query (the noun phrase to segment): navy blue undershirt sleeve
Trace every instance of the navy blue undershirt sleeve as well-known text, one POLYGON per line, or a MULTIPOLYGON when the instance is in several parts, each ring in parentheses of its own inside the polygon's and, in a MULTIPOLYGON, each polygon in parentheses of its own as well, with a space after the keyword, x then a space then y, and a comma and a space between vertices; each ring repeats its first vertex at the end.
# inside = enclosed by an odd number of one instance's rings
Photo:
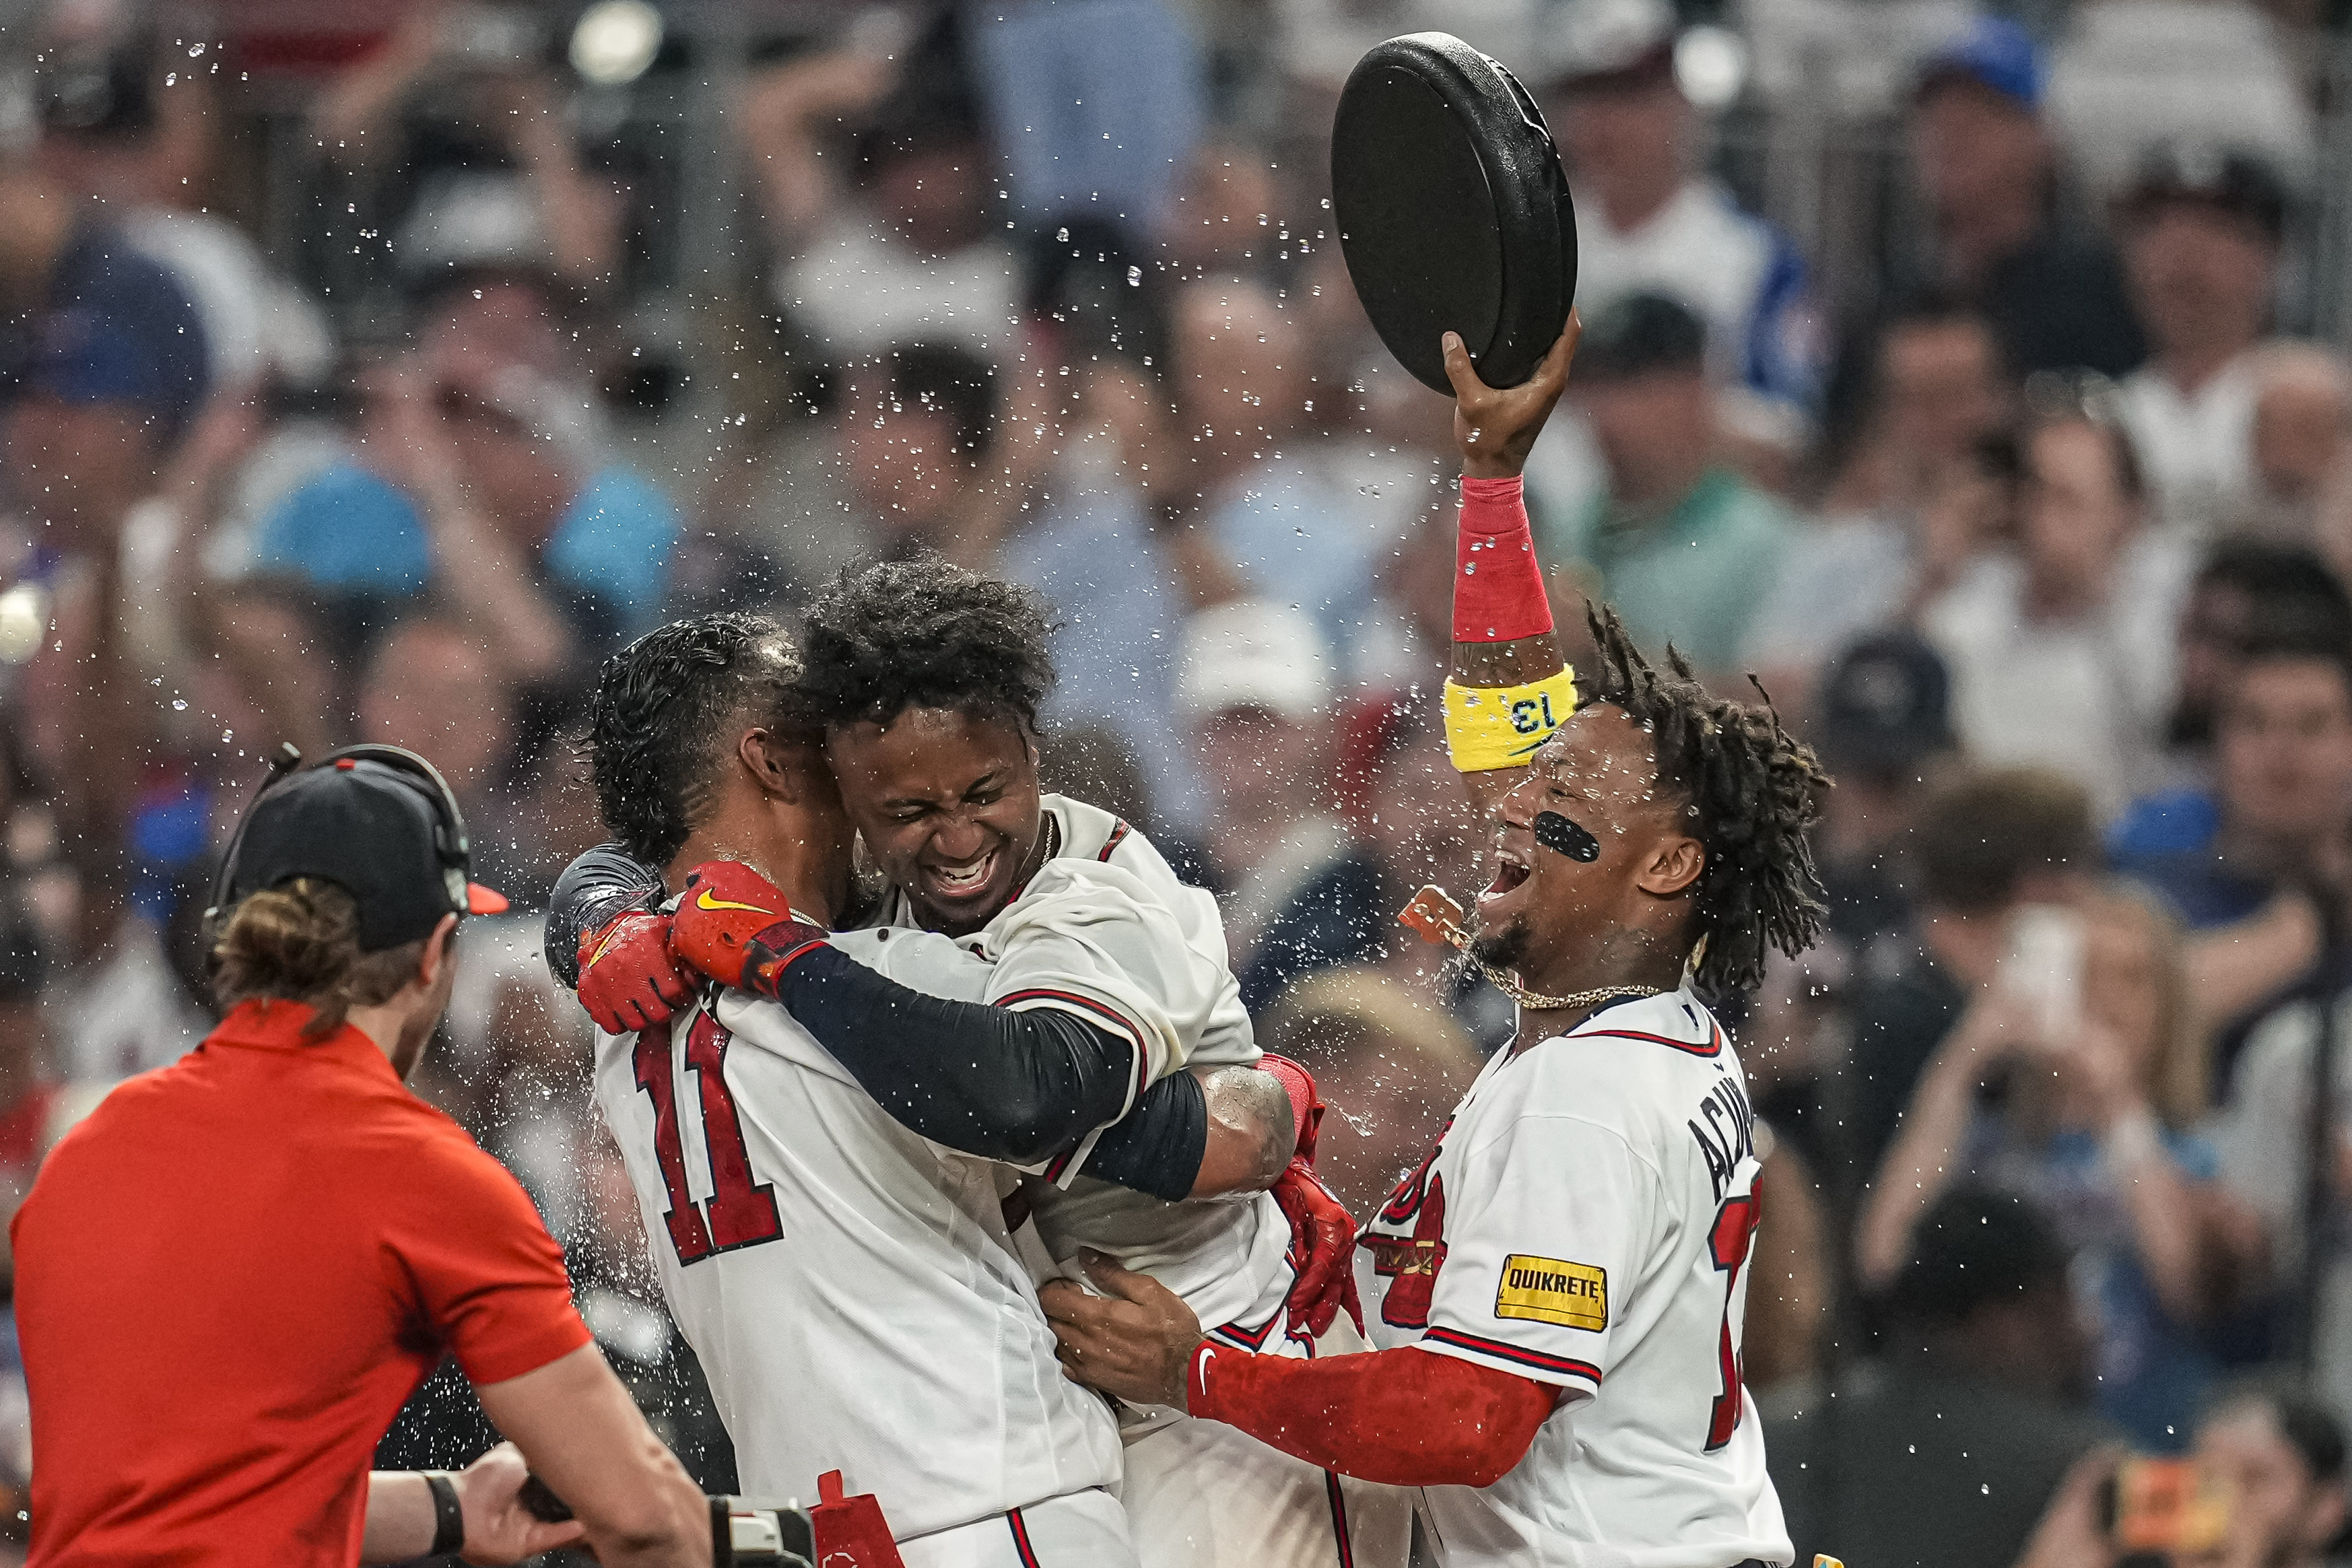
MULTIPOLYGON (((960 1152, 1027 1166, 1047 1162, 1119 1113, 1136 1067, 1133 1042, 1057 1009, 1015 1009, 936 998, 911 989, 829 946, 793 961, 784 974, 779 999, 892 1117, 919 1134, 960 1152)), ((1106 1130, 1086 1166, 1087 1174, 1171 1199, 1189 1194, 1206 1147, 1205 1100, 1196 1081, 1181 1073, 1149 1090, 1118 1124, 1106 1130)), ((568 987, 576 988, 578 941, 624 912, 659 908, 667 896, 660 873, 610 843, 587 851, 566 868, 551 896, 543 939, 550 970, 568 987)))
POLYGON ((1151 1085, 1130 1113, 1104 1131, 1082 1168, 1085 1175, 1129 1187, 1172 1202, 1188 1197, 1197 1178, 1206 1148, 1205 1090, 1190 1071, 1180 1071, 1151 1085))
MULTIPOLYGON (((1058 1009, 1012 1009, 917 993, 829 946, 807 954, 786 967, 778 998, 895 1120, 937 1143, 980 1156, 1034 1166, 1074 1148, 1087 1134, 1119 1114, 1136 1063, 1132 1041, 1058 1009)), ((1121 1120, 1105 1130, 1085 1166, 1086 1174, 1171 1200, 1190 1195, 1206 1148, 1205 1098, 1198 1082, 1181 1072, 1150 1087, 1121 1120)))

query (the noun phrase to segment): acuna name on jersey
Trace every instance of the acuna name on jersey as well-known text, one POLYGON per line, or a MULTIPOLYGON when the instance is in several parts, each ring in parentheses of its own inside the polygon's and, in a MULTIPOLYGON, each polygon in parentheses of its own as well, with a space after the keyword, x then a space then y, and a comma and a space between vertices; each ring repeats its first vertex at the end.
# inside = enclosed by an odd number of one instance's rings
POLYGON ((1726 1073, 1699 1103, 1696 1115, 1685 1124, 1701 1149, 1710 1176, 1714 1200, 1719 1205, 1740 1161, 1753 1154, 1755 1115, 1736 1076, 1726 1073))

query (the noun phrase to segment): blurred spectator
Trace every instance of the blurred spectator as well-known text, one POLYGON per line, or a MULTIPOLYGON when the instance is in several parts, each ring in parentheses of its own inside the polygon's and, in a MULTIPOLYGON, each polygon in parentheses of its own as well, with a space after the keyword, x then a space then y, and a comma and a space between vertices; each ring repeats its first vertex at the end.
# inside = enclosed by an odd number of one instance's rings
POLYGON ((1981 16, 1922 66, 1914 92, 1910 146, 1928 206, 1932 248, 1925 268, 1927 281, 1956 290, 1984 311, 2011 374, 2082 366, 2117 375, 2137 364, 2144 352, 2114 253, 2061 188, 2056 149, 2042 115, 2043 72, 2036 49, 2024 29, 2004 16, 1981 16))
MULTIPOLYGON (((2233 682, 2219 705, 2213 794, 2155 801, 2134 843, 2115 847, 2115 864, 2158 889, 2200 936, 2191 945, 2190 967, 2197 1003, 2209 1027, 2237 1021, 2301 977, 2324 955, 2319 903, 2352 878, 2352 647, 2339 625, 2321 641, 2283 625, 2267 636, 2257 632, 2241 649, 2233 682)), ((2233 1029, 2218 1042, 2216 1082, 2224 1082, 2246 1037, 2233 1029)))
POLYGON ((1320 968, 1378 956, 1392 911, 1383 905, 1381 868, 1351 838, 1331 805, 1334 728, 1326 718, 1333 686, 1330 649, 1303 611, 1269 601, 1240 600, 1198 612, 1184 626, 1176 697, 1208 795, 1204 845, 1213 886, 1221 893, 1231 964, 1252 1013, 1266 1008, 1285 984, 1320 968))
POLYGON ((2286 1320, 2276 1325, 2295 1335, 2307 1328, 2299 1320, 2305 1291, 2312 1291, 2308 1389, 2341 1422, 2352 1419, 2352 1263, 2341 1218, 2352 1192, 2352 993, 2344 989, 2345 960, 2341 950, 2325 954, 2310 978, 2252 1025, 2230 1077, 2215 1131, 2223 1181, 2259 1215, 2270 1249, 2273 1276, 2284 1286, 2286 1320), (2311 1134, 2322 1021, 2329 1029, 2330 1085, 2323 1112, 2329 1138, 2315 1161, 2311 1134), (2317 1197, 2317 1230, 2308 1204, 2317 1197))
POLYGON ((2037 993, 2034 966, 2044 956, 2020 944, 1929 1061, 1878 1174, 1857 1232, 1861 1281, 1884 1288, 1900 1270, 1914 1223, 1948 1184, 1971 1179, 2026 1197, 2052 1217, 2076 1259, 2074 1276, 2086 1315, 2098 1324, 2096 1406, 2147 1451, 2179 1448, 2217 1365, 2200 1336, 2259 1277, 2260 1241, 2252 1221, 2216 1184, 2217 1155, 2194 1130, 2206 1110, 2208 1072, 2176 923, 2146 897, 2115 889, 2080 904, 2064 918, 2079 953, 2037 993))
POLYGON ((2333 883, 2352 876, 2352 634, 2342 625, 2300 633, 2273 622, 2243 634, 2213 704, 2214 765, 2211 794, 2174 796, 2140 819, 2137 833, 2113 845, 2116 866, 2162 892, 2193 929, 2226 925, 2252 915, 2281 890, 2311 879, 2333 883))
POLYGON ((445 287, 466 268, 544 272, 581 297, 608 291, 619 283, 621 205, 613 188, 585 167, 570 131, 558 88, 538 69, 541 23, 525 9, 425 2, 404 6, 380 47, 336 78, 310 108, 319 144, 331 163, 351 172, 351 229, 326 228, 319 239, 355 239, 356 267, 337 265, 347 276, 355 269, 386 294, 394 280, 410 289, 445 287))
POLYGON ((1259 1035, 1265 1048, 1298 1061, 1313 1072, 1331 1113, 1325 1117, 1317 1156, 1318 1172, 1354 1216, 1368 1218, 1431 1148, 1453 1109, 1478 1075, 1485 1057, 1454 1020, 1405 984, 1362 967, 1324 969, 1283 989, 1267 1010, 1259 1035))
POLYGON ((1110 219, 1140 235, 1162 232, 1173 218, 1173 185, 1190 162, 1204 114, 1202 68, 1198 47, 1175 9, 1159 0, 1019 0, 971 16, 971 52, 978 92, 992 141, 1003 159, 1012 207, 1022 220, 1049 227, 1076 215, 1110 219))
POLYGON ((1637 638, 1655 653, 1671 641, 1703 674, 1721 674, 1736 667, 1759 604, 1770 596, 1796 529, 1788 509, 1715 463, 1703 324, 1688 308, 1661 295, 1635 292, 1597 313, 1585 325, 1570 394, 1590 418, 1609 473, 1609 491, 1569 517, 1546 517, 1542 553, 1585 577, 1588 594, 1613 602, 1637 638))
POLYGON ((1629 293, 1650 292, 1675 298, 1703 319, 1717 380, 1808 414, 1819 397, 1824 340, 1807 286, 1807 265, 1789 237, 1771 224, 1741 211, 1723 186, 1695 170, 1704 138, 1699 115, 1677 84, 1675 67, 1677 18, 1667 0, 1580 0, 1563 7, 1559 24, 1568 57, 1546 98, 1577 200, 1577 301, 1588 322, 1629 293))
POLYGON ((1347 647, 1370 600, 1380 557, 1397 543, 1381 517, 1339 486, 1322 441, 1307 422, 1316 392, 1303 323, 1272 287, 1248 279, 1228 278, 1183 285, 1176 296, 1174 327, 1177 488, 1199 508, 1199 524, 1232 566, 1243 591, 1301 606, 1315 617, 1328 643, 1347 647))
POLYGON ((2271 328, 2287 207, 2287 193, 2272 169, 2255 154, 2237 150, 2166 141, 2150 150, 2117 210, 2135 305, 2150 340, 2149 361, 2122 383, 2122 411, 2144 460, 2161 520, 2199 533, 2222 526, 2252 499, 2251 444, 2261 365, 2256 348, 2271 328))
POLYGON ((430 612, 398 621, 385 632, 363 673, 355 701, 361 739, 403 745, 424 755, 446 777, 466 814, 474 861, 484 877, 498 875, 518 906, 536 905, 561 867, 550 867, 520 791, 509 788, 517 759, 514 688, 482 637, 465 622, 430 612))
POLYGON ((2347 444, 2352 441, 2352 371, 2337 352, 2313 344, 2276 341, 2260 352, 2251 438, 2251 493, 2236 516, 2224 520, 2233 530, 2290 545, 2311 547, 2335 542, 2321 538, 2330 487, 2352 476, 2347 444))
MULTIPOLYGON (((48 970, 37 932, 22 904, 20 892, 13 886, 1 895, 0 923, 0 1217, 11 1218, 30 1187, 44 1155, 69 1124, 95 1100, 91 1091, 111 1085, 68 1085, 64 1081, 60 1063, 53 1060, 40 1002, 48 970)), ((4 1225, 0 1224, 0 1296, 5 1296, 11 1270, 4 1225)))
POLYGON ((2339 1422, 2303 1392, 2274 1385, 2237 1389, 2216 1401, 2199 1427, 2193 1454, 2202 1469, 2221 1479, 2232 1496, 2227 1542, 2211 1559, 2194 1559, 2185 1568, 2316 1568, 2337 1556, 2335 1549, 2347 1520, 2346 1438, 2339 1422))
POLYGON ((209 389, 209 351, 201 319, 175 278, 132 246, 119 232, 89 216, 51 177, 21 160, 0 168, 0 302, 9 328, 0 339, 0 365, 13 385, 47 372, 49 396, 88 403, 109 402, 139 407, 152 440, 144 451, 128 453, 131 472, 148 480, 209 389))
POLYGON ((2180 618, 2174 703, 2164 731, 2169 784, 2147 791, 2117 825, 2110 842, 2120 852, 2151 852, 2197 846, 2212 830, 2211 768, 2217 719, 2237 682, 2247 651, 2254 645, 2303 645, 2320 652, 2352 646, 2352 599, 2326 563, 2309 549, 2246 538, 2224 539, 2211 549, 2190 585, 2180 618))
POLYGON ((1019 290, 1007 222, 991 215, 999 206, 992 163, 962 62, 963 12, 943 7, 934 27, 898 61, 862 46, 804 56, 772 68, 753 80, 739 123, 754 193, 781 264, 771 284, 774 301, 814 343, 821 358, 837 363, 903 342, 958 343, 983 351, 1010 350, 1018 340, 1019 290))
POLYGON ((2006 420, 2006 395, 2000 351, 1984 318, 1949 295, 1928 292, 1901 306, 1882 323, 1854 401, 1856 431, 1822 504, 1826 517, 1795 537, 1776 589, 1755 616, 1747 655, 1783 703, 1801 703, 1829 654, 1866 632, 1905 624, 1975 564, 2004 519, 2005 480, 1987 445, 2006 420))
POLYGON ((1887 1297, 1886 1354, 1876 1373, 1767 1421, 1767 1460, 1801 1560, 1829 1550, 1854 1563, 1906 1563, 1913 1568, 1978 1568, 2013 1562, 2070 1466, 2108 1436, 2105 1427, 2077 1406, 2086 1375, 2084 1333, 2067 1292, 2067 1254, 2047 1222, 2019 1197, 1963 1184, 1943 1193, 1920 1218, 1887 1297))
POLYGON ((1951 668, 1955 724, 1970 755, 1986 763, 2038 763, 2067 772, 2090 791, 2102 817, 2114 815, 2155 759, 2163 717, 2172 699, 2175 634, 2192 561, 2179 538, 2147 527, 2141 472, 2134 444, 2116 418, 2111 392, 2103 381, 2074 382, 2050 374, 2028 385, 2032 407, 2019 439, 2018 551, 1970 572, 1924 612, 1921 626, 1951 668))
POLYGON ((241 389, 273 374, 301 385, 314 384, 331 369, 333 349, 328 325, 317 305, 271 264, 247 233, 213 210, 224 106, 208 74, 167 70, 152 34, 67 45, 48 52, 44 62, 42 166, 64 191, 104 203, 131 245, 169 271, 202 318, 213 383, 241 389))
POLYGON ((667 563, 679 524, 661 491, 606 454, 599 432, 582 418, 583 399, 545 298, 525 282, 440 295, 416 361, 370 376, 357 457, 338 463, 284 499, 262 524, 255 552, 259 567, 304 577, 369 624, 427 591, 457 607, 492 640, 509 674, 526 685, 577 675, 582 656, 596 656, 658 619, 667 563))
POLYGON ((1814 852, 1827 894, 1830 934, 1843 950, 1833 961, 1874 977, 1897 973, 1916 944, 1915 891, 1906 852, 1923 804, 1959 749, 1948 718, 1948 675, 1935 651, 1913 632, 1889 632, 1862 639, 1841 653, 1823 679, 1811 735, 1837 785, 1825 798, 1814 852))
POLYGON ((1909 839, 1918 906, 1918 946, 1898 973, 1862 975, 1846 1016, 1852 1047, 1843 1081, 1823 1085, 1844 1134, 1833 1150, 1856 1185, 1876 1170, 1926 1065, 1979 992, 1990 985, 2011 939, 2011 919, 2021 907, 2074 902, 2097 862, 2097 844, 2086 798, 2073 781, 2045 768, 1972 770, 1941 782, 1918 804, 1909 839))

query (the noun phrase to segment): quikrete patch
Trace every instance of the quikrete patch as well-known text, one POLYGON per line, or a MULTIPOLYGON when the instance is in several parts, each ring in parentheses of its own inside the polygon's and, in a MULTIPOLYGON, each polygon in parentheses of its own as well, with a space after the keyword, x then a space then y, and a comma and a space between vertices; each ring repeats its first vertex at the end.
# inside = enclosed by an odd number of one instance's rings
POLYGON ((1597 1332, 1608 1327, 1607 1275, 1602 1268, 1530 1255, 1514 1254, 1505 1260, 1495 1311, 1497 1318, 1530 1320, 1597 1332))

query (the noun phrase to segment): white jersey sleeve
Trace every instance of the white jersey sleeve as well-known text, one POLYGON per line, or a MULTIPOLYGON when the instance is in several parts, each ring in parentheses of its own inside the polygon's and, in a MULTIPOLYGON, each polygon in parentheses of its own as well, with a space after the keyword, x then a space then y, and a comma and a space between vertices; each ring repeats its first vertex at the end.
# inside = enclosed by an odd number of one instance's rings
POLYGON ((1433 1184, 1428 1201, 1444 1211, 1446 1256, 1434 1280, 1422 1347, 1567 1388, 1571 1404, 1597 1391, 1611 1364, 1612 1306, 1642 1274, 1648 1240, 1659 1232, 1663 1207, 1657 1175, 1616 1130, 1576 1116, 1524 1114, 1508 1121, 1483 1145, 1464 1149, 1453 1189, 1433 1184))
POLYGON ((1062 852, 1053 864, 1097 864, 1125 873, 1152 904, 1171 919, 1191 958, 1214 977, 1214 994, 1185 1060, 1191 1066, 1253 1065, 1261 1054, 1230 963, 1229 947, 1216 898, 1205 889, 1182 883, 1150 839, 1113 814, 1066 796, 1047 795, 1044 806, 1060 826, 1062 852))
POLYGON ((984 931, 985 951, 995 963, 985 999, 1012 1009, 1059 1009, 1121 1034, 1136 1047, 1137 1071, 1120 1113, 1125 1114, 1146 1086, 1186 1066, 1195 1048, 1213 1024, 1230 973, 1190 944, 1176 914, 1132 873, 1104 863, 1059 857, 1045 863, 1021 894, 984 931))

